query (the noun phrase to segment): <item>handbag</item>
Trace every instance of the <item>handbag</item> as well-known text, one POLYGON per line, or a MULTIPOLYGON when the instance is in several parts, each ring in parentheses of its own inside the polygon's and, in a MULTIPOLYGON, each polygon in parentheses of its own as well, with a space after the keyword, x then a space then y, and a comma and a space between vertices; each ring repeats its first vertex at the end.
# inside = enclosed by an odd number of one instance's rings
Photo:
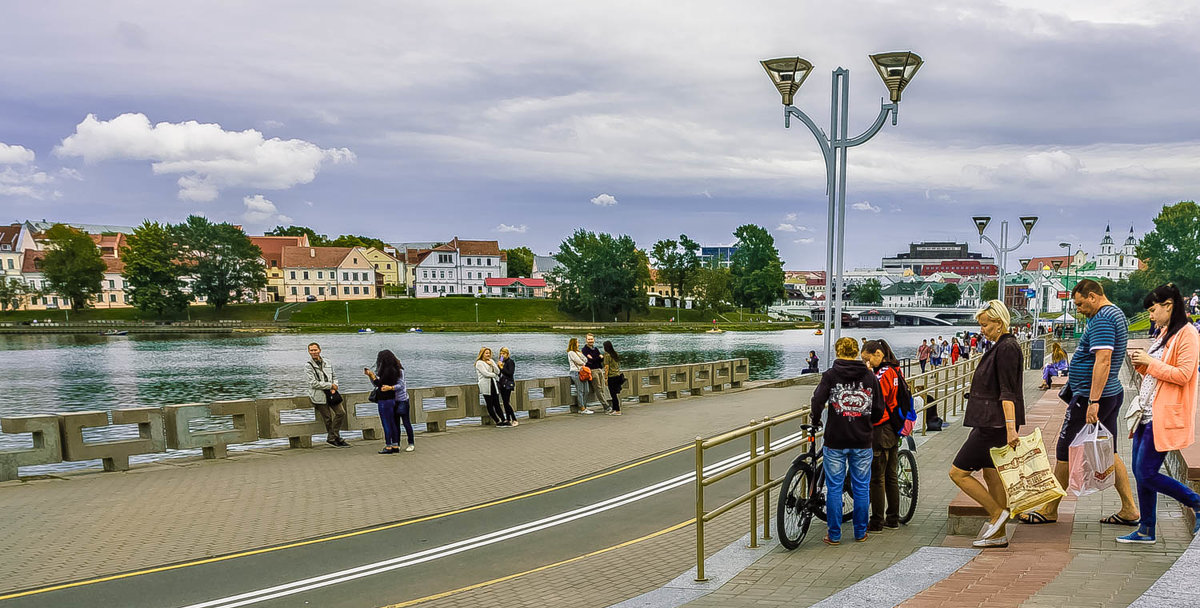
POLYGON ((1074 394, 1069 383, 1065 384, 1058 394, 1059 398, 1065 403, 1069 405, 1073 402, 1074 394))
POLYGON ((370 392, 367 397, 367 401, 374 403, 378 403, 380 394, 380 387, 374 387, 370 392))
POLYGON ((340 392, 334 392, 331 390, 325 390, 323 391, 326 396, 326 405, 331 406, 337 406, 343 402, 343 398, 340 392))
POLYGON ((590 368, 584 366, 579 368, 578 375, 580 381, 589 382, 592 380, 592 373, 590 368))

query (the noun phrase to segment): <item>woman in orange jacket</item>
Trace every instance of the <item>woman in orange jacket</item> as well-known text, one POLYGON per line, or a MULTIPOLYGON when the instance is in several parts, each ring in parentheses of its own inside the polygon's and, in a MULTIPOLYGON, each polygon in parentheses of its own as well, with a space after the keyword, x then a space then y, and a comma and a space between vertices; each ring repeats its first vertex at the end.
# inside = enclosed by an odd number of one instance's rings
POLYGON ((1188 447, 1194 442, 1197 387, 1197 365, 1200 352, 1200 335, 1190 323, 1181 294, 1176 286, 1168 283, 1153 290, 1145 298, 1143 303, 1155 325, 1163 329, 1148 350, 1131 351, 1131 358, 1137 372, 1143 375, 1137 399, 1140 410, 1131 409, 1127 417, 1138 421, 1133 426, 1133 465, 1141 514, 1139 529, 1116 540, 1121 543, 1153 544, 1156 539, 1156 518, 1157 494, 1162 493, 1177 500, 1196 514, 1193 536, 1200 530, 1200 495, 1178 481, 1159 472, 1167 453, 1188 447))

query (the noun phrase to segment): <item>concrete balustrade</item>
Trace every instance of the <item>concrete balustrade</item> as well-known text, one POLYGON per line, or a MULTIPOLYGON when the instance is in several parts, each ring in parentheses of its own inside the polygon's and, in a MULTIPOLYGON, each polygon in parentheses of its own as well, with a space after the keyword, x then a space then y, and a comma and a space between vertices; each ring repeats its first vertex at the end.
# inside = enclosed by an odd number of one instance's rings
POLYGON ((62 453, 59 417, 54 415, 28 415, 0 418, 0 431, 9 434, 19 434, 28 433, 32 434, 33 445, 32 449, 24 449, 0 452, 0 481, 18 479, 18 467, 57 463, 62 461, 62 453))
MULTIPOLYGON (((312 448, 312 436, 326 433, 320 419, 284 422, 283 412, 299 411, 310 417, 314 408, 307 396, 184 404, 158 407, 63 413, 59 415, 15 416, 0 419, 0 431, 7 434, 32 433, 33 448, 0 452, 0 481, 18 478, 18 467, 53 464, 63 461, 101 460, 106 471, 128 471, 130 455, 164 452, 169 449, 200 449, 205 458, 226 458, 228 446, 266 439, 288 439, 290 448, 312 448), (84 442, 83 429, 127 424, 137 424, 139 438, 84 442), (233 429, 192 430, 189 421, 228 416, 232 419, 233 429)), ((674 400, 686 393, 695 395, 724 390, 725 385, 740 387, 749 377, 749 362, 745 358, 715 362, 623 370, 628 380, 622 394, 650 404, 661 393, 674 400)), ((490 423, 476 383, 462 385, 413 388, 408 391, 413 423, 425 423, 427 432, 445 432, 449 420, 478 417, 485 425, 490 423), (425 409, 428 400, 444 399, 445 408, 425 409)), ((531 420, 545 417, 548 409, 573 404, 571 383, 568 376, 517 380, 511 402, 514 410, 527 412, 531 420), (541 397, 532 397, 530 393, 540 389, 541 397)), ((361 431, 366 440, 382 437, 382 424, 365 392, 343 393, 347 414, 343 430, 361 431), (363 406, 363 416, 356 410, 363 406)))
POLYGON ((318 417, 312 421, 292 422, 284 422, 281 418, 282 411, 295 410, 302 410, 306 412, 314 412, 314 407, 308 397, 290 397, 261 399, 256 402, 259 436, 265 439, 287 438, 291 448, 312 448, 312 435, 327 431, 318 417))
POLYGON ((255 400, 246 399, 230 401, 220 401, 207 404, 195 404, 169 405, 164 408, 166 423, 166 446, 171 449, 201 449, 205 459, 226 458, 228 445, 258 441, 258 420, 255 400), (218 416, 231 416, 234 429, 230 430, 211 430, 191 431, 190 420, 211 418, 218 416))
POLYGON ((111 411, 112 425, 137 424, 139 438, 85 443, 82 429, 109 426, 109 413, 104 411, 75 412, 59 415, 63 460, 72 461, 101 460, 105 471, 124 471, 129 469, 129 457, 133 455, 164 452, 166 447, 164 413, 163 408, 130 408, 111 411))

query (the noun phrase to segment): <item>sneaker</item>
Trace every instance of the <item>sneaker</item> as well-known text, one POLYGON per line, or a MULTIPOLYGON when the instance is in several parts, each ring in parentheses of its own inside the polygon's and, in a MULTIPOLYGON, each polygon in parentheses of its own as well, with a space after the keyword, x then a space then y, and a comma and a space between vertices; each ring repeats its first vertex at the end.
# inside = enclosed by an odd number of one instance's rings
POLYGON ((349 443, 342 439, 339 439, 336 444, 337 447, 341 447, 346 448, 353 447, 349 443))
POLYGON ((886 522, 882 523, 884 528, 893 530, 901 528, 899 522, 886 522))
POLYGON ((619 411, 611 411, 613 412, 609 412, 608 415, 613 416, 620 416, 622 413, 619 411))
POLYGON ((1116 538, 1116 542, 1126 544, 1154 544, 1156 539, 1154 534, 1142 534, 1140 529, 1127 535, 1121 536, 1116 538))
POLYGON ((499 428, 509 427, 513 426, 509 423, 507 422, 501 422, 494 425, 499 428))
POLYGON ((327 442, 326 443, 334 447, 339 447, 337 440, 329 439, 325 441, 327 442))
POLYGON ((983 540, 986 540, 993 536, 998 532, 1008 519, 1010 512, 1008 509, 1004 509, 998 517, 988 525, 988 526, 981 534, 983 540))
POLYGON ((413 452, 415 449, 415 445, 411 444, 410 444, 403 450, 406 452, 413 452))
POLYGON ((883 528, 881 524, 877 523, 872 523, 868 525, 868 532, 882 532, 883 528))
POLYGON ((971 546, 978 548, 1002 548, 1007 547, 1009 543, 1006 535, 993 538, 984 538, 973 541, 971 546))
POLYGON ((590 415, 594 413, 594 412, 589 409, 584 408, 580 413, 584 415, 590 415))
POLYGON ((604 409, 604 413, 610 413, 612 412, 612 408, 608 406, 606 406, 602 409, 604 409))

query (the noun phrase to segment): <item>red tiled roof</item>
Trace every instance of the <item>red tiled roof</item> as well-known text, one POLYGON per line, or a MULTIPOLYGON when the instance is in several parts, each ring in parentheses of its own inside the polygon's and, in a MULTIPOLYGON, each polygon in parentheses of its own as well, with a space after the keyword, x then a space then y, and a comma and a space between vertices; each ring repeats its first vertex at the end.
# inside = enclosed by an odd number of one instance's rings
POLYGON ((546 287, 546 283, 544 279, 525 278, 486 278, 484 282, 485 286, 492 287, 507 287, 517 283, 526 287, 535 288, 542 288, 546 287))
POLYGON ((307 247, 283 246, 281 254, 281 268, 333 268, 339 266, 342 262, 353 249, 349 247, 307 247))
POLYGON ((101 251, 103 255, 111 255, 115 257, 119 257, 121 249, 126 246, 126 241, 125 234, 121 233, 109 234, 88 234, 96 245, 101 251))
POLYGON ((1041 270, 1045 267, 1054 268, 1053 261, 1059 261, 1062 267, 1069 266, 1074 256, 1061 255, 1063 256, 1048 256, 1032 258, 1025 268, 1028 271, 1036 271, 1041 270))
POLYGON ((304 247, 308 247, 307 236, 251 236, 248 237, 253 244, 259 247, 262 252, 264 258, 267 262, 269 268, 274 261, 276 266, 282 267, 282 249, 287 246, 304 247))
POLYGON ((45 255, 45 251, 31 249, 26 251, 22 263, 22 273, 26 273, 41 272, 40 263, 43 259, 45 255))
POLYGON ((18 241, 22 225, 17 223, 7 226, 0 226, 0 250, 12 251, 16 251, 18 246, 18 241))
POLYGON ((500 256, 501 252, 498 246, 498 241, 485 241, 463 240, 454 237, 451 242, 447 244, 458 250, 461 255, 478 256, 500 256))

